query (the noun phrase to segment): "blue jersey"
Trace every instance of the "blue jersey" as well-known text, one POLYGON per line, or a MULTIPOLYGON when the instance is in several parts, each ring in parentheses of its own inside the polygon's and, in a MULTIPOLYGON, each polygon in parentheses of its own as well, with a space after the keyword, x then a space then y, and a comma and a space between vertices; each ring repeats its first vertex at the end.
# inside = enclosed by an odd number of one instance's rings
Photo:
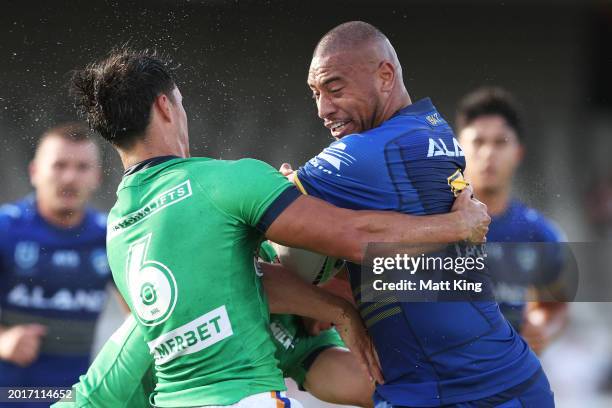
MULTIPOLYGON (((386 384, 377 386, 377 394, 393 405, 420 406, 435 406, 482 399, 508 389, 528 379, 540 369, 539 361, 504 318, 495 302, 423 302, 419 303, 393 302, 369 303, 360 301, 359 293, 354 293, 359 308, 373 338, 383 368, 386 384)), ((298 171, 296 183, 307 193, 345 208, 401 211, 408 214, 425 215, 449 212, 454 201, 453 180, 465 167, 464 155, 450 128, 429 100, 425 99, 405 108, 378 127, 362 133, 349 135, 332 144, 298 171)), ((349 263, 349 272, 354 292, 359 288, 360 268, 349 263)))
POLYGON ((494 278, 496 298, 504 315, 518 331, 522 327, 528 287, 547 286, 559 280, 563 266, 563 252, 559 242, 565 241, 564 236, 556 226, 537 211, 516 200, 512 200, 504 212, 492 218, 487 237, 487 264, 494 278), (533 243, 549 243, 543 245, 533 243))
POLYGON ((86 371, 89 362, 95 324, 105 304, 107 297, 106 287, 111 278, 105 250, 106 218, 104 214, 88 209, 81 225, 68 229, 58 228, 45 221, 38 212, 34 197, 30 196, 19 202, 0 206, 0 320, 0 324, 8 326, 31 323, 41 323, 49 329, 42 341, 39 357, 30 367, 22 368, 0 360, 0 385, 70 385, 77 381, 79 375, 86 371))

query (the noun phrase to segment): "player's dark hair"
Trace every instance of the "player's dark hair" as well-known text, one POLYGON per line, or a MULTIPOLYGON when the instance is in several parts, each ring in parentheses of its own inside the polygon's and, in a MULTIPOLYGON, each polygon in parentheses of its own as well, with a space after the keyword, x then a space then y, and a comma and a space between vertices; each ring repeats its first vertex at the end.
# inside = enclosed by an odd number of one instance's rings
POLYGON ((498 87, 483 87, 467 95, 459 102, 456 117, 457 132, 468 126, 476 119, 483 116, 498 115, 504 118, 507 123, 515 132, 521 140, 523 137, 523 131, 520 110, 517 103, 512 95, 507 91, 498 87))
POLYGON ((85 117, 90 127, 99 133, 105 139, 117 147, 128 148, 139 138, 143 137, 150 120, 151 107, 158 96, 163 93, 174 103, 172 92, 175 86, 174 70, 165 58, 155 51, 147 50, 134 50, 124 46, 112 50, 105 59, 87 65, 84 69, 74 71, 70 83, 70 92, 74 99, 75 106, 80 115, 85 117))

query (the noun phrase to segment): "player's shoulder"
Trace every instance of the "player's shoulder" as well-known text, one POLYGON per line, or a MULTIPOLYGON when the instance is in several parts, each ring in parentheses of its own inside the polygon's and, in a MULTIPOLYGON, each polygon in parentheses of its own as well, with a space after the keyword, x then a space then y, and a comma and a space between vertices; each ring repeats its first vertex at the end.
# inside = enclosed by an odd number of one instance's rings
POLYGON ((417 146, 424 146, 430 150, 432 142, 438 145, 442 151, 450 149, 456 150, 458 146, 447 146, 455 138, 452 129, 443 117, 438 111, 429 98, 424 98, 402 109, 379 127, 370 130, 364 134, 387 145, 392 144, 404 147, 417 146))
POLYGON ((386 122, 386 127, 390 130, 395 130, 395 133, 418 132, 445 132, 452 131, 449 124, 439 112, 432 102, 430 98, 424 98, 398 111, 391 119, 386 122))
POLYGON ((192 170, 201 175, 201 171, 213 173, 233 173, 238 172, 246 174, 253 171, 257 172, 264 171, 275 170, 272 166, 260 160, 251 158, 243 158, 236 160, 221 160, 205 158, 186 158, 183 166, 188 170, 192 170))
POLYGON ((26 220, 33 215, 35 208, 33 196, 29 196, 20 200, 0 205, 0 230, 5 231, 12 226, 26 220))
POLYGON ((99 210, 93 207, 87 207, 86 211, 87 217, 87 227, 92 229, 93 231, 105 236, 106 232, 108 213, 99 210))
POLYGON ((552 220, 544 215, 539 211, 518 200, 514 200, 511 204, 511 210, 513 214, 513 219, 529 229, 530 235, 534 241, 551 242, 561 242, 567 240, 565 235, 559 226, 552 220))
POLYGON ((155 172, 151 172, 146 175, 147 179, 154 180, 158 179, 161 174, 171 177, 177 177, 180 179, 188 179, 201 184, 226 184, 231 179, 237 177, 243 177, 264 170, 274 170, 264 162, 254 159, 224 160, 203 157, 192 157, 188 158, 175 159, 158 168, 155 172))
POLYGON ((261 195, 275 186, 291 185, 286 178, 281 175, 278 170, 262 160, 250 158, 242 158, 237 160, 211 160, 195 164, 195 171, 191 172, 193 178, 205 194, 214 199, 222 198, 225 203, 229 199, 240 197, 243 199, 247 196, 258 197, 257 189, 261 189, 261 195))

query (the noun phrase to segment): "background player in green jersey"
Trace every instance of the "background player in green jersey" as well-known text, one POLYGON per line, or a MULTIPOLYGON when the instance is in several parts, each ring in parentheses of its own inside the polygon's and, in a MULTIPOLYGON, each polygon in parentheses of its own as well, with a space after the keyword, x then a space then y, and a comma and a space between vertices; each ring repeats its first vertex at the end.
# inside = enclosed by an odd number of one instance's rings
MULTIPOLYGON (((359 368, 358 363, 353 354, 349 352, 335 328, 329 327, 315 334, 309 333, 304 323, 304 317, 288 314, 272 314, 270 318, 270 327, 276 349, 276 357, 285 378, 292 378, 301 390, 305 390, 321 400, 332 403, 365 407, 369 407, 373 405, 371 397, 374 389, 373 385, 359 368)), ((263 261, 277 263, 279 260, 273 247, 267 240, 261 244, 259 256, 263 261)), ((317 283, 323 284, 327 282, 325 278, 317 283)), ((330 274, 327 279, 334 275, 330 274)))
MULTIPOLYGON (((365 244, 369 242, 450 242, 464 239, 483 240, 489 222, 485 206, 468 199, 459 213, 423 218, 385 212, 343 210, 313 198, 300 195, 293 185, 267 164, 254 160, 224 161, 190 157, 186 113, 170 67, 154 54, 122 49, 74 74, 72 81, 76 104, 88 119, 90 125, 116 148, 126 171, 118 190, 118 199, 109 216, 108 255, 115 282, 131 309, 155 362, 157 382, 152 401, 161 407, 212 405, 263 406, 264 400, 284 389, 281 373, 277 367, 268 328, 269 312, 253 257, 261 239, 266 237, 280 243, 355 261, 362 260, 365 244)), ((314 287, 305 290, 279 268, 267 267, 266 272, 271 302, 282 312, 311 313, 315 309, 340 317, 339 331, 348 346, 378 382, 382 380, 370 341, 354 311, 326 294, 317 295, 314 287)))

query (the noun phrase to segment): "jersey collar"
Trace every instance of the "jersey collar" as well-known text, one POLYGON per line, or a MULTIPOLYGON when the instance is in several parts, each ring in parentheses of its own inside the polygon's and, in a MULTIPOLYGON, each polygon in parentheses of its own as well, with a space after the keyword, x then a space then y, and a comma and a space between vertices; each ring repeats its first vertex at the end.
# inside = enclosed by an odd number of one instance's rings
POLYGON ((147 169, 153 167, 157 165, 173 159, 179 158, 178 156, 170 155, 160 156, 147 159, 133 165, 127 168, 123 174, 123 178, 131 175, 141 170, 147 169))
POLYGON ((420 99, 420 100, 398 111, 394 116, 403 115, 420 115, 437 110, 429 97, 420 99))

